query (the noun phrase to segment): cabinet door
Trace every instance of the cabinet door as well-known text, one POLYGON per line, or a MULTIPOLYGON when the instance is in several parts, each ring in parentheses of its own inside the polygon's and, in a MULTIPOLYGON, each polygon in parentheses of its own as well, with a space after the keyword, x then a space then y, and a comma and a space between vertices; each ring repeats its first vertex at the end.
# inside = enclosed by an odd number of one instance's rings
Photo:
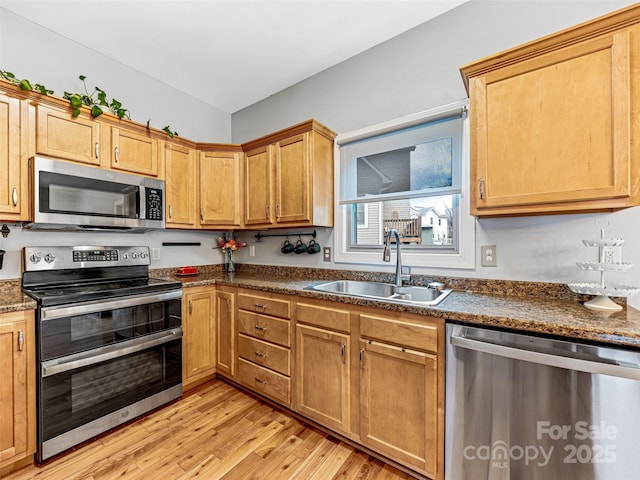
POLYGON ((242 179, 241 175, 242 167, 240 154, 232 152, 201 152, 199 165, 200 177, 200 225, 213 226, 220 228, 232 228, 241 226, 242 205, 241 186, 242 179))
POLYGON ((235 374, 235 294, 231 292, 216 291, 216 332, 217 354, 216 371, 225 375, 225 376, 233 378, 235 374))
POLYGON ((28 368, 28 355, 29 349, 33 349, 32 339, 27 330, 27 324, 25 312, 0 315, 0 464, 1 468, 25 457, 34 451, 31 446, 36 431, 30 431, 29 410, 35 408, 35 399, 28 394, 32 377, 28 368))
POLYGON ((75 118, 67 111, 63 111, 41 105, 37 105, 36 110, 36 153, 97 166, 100 166, 100 156, 101 150, 108 150, 108 145, 100 145, 100 130, 105 127, 100 123, 82 114, 75 118))
POLYGON ((529 213, 580 210, 595 207, 588 201, 625 198, 633 193, 630 179, 631 143, 630 32, 624 31, 580 43, 504 67, 471 79, 470 85, 472 136, 472 214, 529 213))
POLYGON ((215 369, 215 341, 214 292, 212 288, 205 288, 196 292, 186 293, 183 300, 183 382, 185 386, 214 373, 215 369))
POLYGON ((296 332, 296 375, 295 408, 298 412, 311 418, 337 431, 347 432, 349 428, 350 415, 349 402, 351 396, 350 387, 349 336, 305 325, 297 325, 296 332))
POLYGON ((394 346, 361 340, 360 345, 361 373, 360 383, 361 393, 361 442, 384 454, 431 476, 435 476, 437 449, 437 363, 435 356, 394 346))
MULTIPOLYGON (((275 197, 276 198, 275 215, 277 223, 300 222, 310 222, 311 203, 310 178, 309 133, 304 133, 275 144, 274 151, 276 170, 275 197)), ((323 172, 315 172, 319 175, 323 175, 323 172)))
POLYGON ((111 168, 154 177, 158 177, 158 161, 157 140, 147 135, 135 132, 127 129, 116 127, 111 127, 111 168))
POLYGON ((245 155, 245 225, 268 225, 272 223, 272 214, 271 199, 272 195, 271 191, 272 187, 272 165, 269 145, 248 151, 245 155))
POLYGON ((165 144, 165 175, 166 197, 166 226, 178 228, 194 228, 196 219, 196 165, 195 150, 184 147, 170 144, 165 144))
POLYGON ((2 133, 0 137, 0 218, 8 220, 27 220, 28 211, 28 173, 26 153, 26 145, 23 146, 21 128, 21 104, 20 100, 0 94, 0 129, 2 133))

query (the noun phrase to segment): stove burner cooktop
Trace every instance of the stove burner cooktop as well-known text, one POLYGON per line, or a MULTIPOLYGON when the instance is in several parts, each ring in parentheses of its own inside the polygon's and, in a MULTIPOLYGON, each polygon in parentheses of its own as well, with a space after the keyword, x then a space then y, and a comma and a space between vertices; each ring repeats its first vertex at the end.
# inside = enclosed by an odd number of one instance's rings
POLYGON ((145 278, 102 283, 62 286, 54 286, 31 289, 25 288, 25 292, 38 301, 39 305, 43 307, 61 305, 135 295, 149 293, 157 293, 181 288, 182 283, 158 278, 145 278))

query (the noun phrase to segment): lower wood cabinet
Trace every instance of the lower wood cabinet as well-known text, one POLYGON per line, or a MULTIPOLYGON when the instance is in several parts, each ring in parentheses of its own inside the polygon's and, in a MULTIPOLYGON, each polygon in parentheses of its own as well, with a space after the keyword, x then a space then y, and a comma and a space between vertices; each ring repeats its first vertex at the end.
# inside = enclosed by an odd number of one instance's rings
POLYGON ((0 471, 20 461, 33 461, 27 457, 34 455, 36 449, 35 428, 35 354, 34 314, 32 310, 0 314, 0 471))
POLYGON ((215 313, 216 333, 215 337, 216 349, 216 372, 228 378, 235 378, 236 348, 235 333, 236 329, 235 322, 235 318, 236 298, 235 289, 226 290, 219 290, 217 289, 215 293, 215 313))
MULTIPOLYGON (((236 382, 295 411, 299 414, 420 474, 436 480, 444 479, 444 320, 426 316, 272 293, 239 289, 236 298, 236 343, 230 340, 233 327, 218 328, 218 371, 229 378, 229 362, 236 347, 236 382)), ((217 322, 232 317, 234 296, 231 292, 217 292, 217 322)))
POLYGON ((291 309, 291 299, 287 296, 263 292, 256 292, 245 290, 238 290, 237 332, 238 352, 238 364, 237 381, 255 391, 273 399, 287 407, 291 407, 291 365, 290 352, 292 339, 290 315, 291 309))
POLYGON ((351 370, 351 320, 349 311, 327 303, 312 303, 304 301, 296 304, 296 359, 294 408, 300 413, 338 432, 349 434, 351 429, 353 390, 351 370))
POLYGON ((377 342, 361 340, 362 370, 360 381, 360 438, 363 444, 432 476, 436 473, 437 435, 437 360, 435 355, 377 342))
POLYGON ((182 307, 183 347, 183 388, 187 389, 211 378, 215 373, 216 364, 215 317, 215 287, 209 286, 184 288, 182 307))

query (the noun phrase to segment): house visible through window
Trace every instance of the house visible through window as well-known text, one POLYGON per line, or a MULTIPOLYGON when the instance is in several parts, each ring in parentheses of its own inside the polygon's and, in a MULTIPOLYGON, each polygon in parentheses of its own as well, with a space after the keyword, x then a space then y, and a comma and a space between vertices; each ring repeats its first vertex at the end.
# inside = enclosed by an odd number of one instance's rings
POLYGON ((339 162, 340 181, 339 216, 338 226, 340 247, 335 260, 354 262, 376 260, 383 245, 385 229, 396 229, 409 259, 413 254, 447 254, 458 255, 460 251, 461 222, 460 198, 462 191, 463 157, 463 108, 458 106, 445 113, 440 112, 421 121, 414 118, 409 125, 398 122, 397 128, 387 125, 379 129, 372 128, 371 135, 357 133, 336 139, 340 147, 339 162))

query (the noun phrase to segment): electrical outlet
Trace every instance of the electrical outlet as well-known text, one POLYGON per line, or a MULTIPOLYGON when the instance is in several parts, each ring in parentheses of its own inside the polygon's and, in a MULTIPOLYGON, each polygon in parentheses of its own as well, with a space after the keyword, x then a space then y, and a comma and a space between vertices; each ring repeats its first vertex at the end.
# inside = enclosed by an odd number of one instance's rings
POLYGON ((497 267, 497 249, 495 245, 491 245, 489 246, 481 246, 481 266, 486 267, 497 267))
POLYGON ((160 260, 160 248, 152 248, 152 260, 160 260))
POLYGON ((614 249, 613 247, 606 246, 601 248, 603 248, 603 257, 604 263, 606 263, 610 264, 615 263, 615 259, 614 258, 615 254, 614 249))
POLYGON ((255 245, 250 245, 249 248, 249 256, 251 257, 255 257, 256 253, 256 250, 255 245))
POLYGON ((331 247, 323 247, 323 261, 326 262, 331 262, 331 247))

